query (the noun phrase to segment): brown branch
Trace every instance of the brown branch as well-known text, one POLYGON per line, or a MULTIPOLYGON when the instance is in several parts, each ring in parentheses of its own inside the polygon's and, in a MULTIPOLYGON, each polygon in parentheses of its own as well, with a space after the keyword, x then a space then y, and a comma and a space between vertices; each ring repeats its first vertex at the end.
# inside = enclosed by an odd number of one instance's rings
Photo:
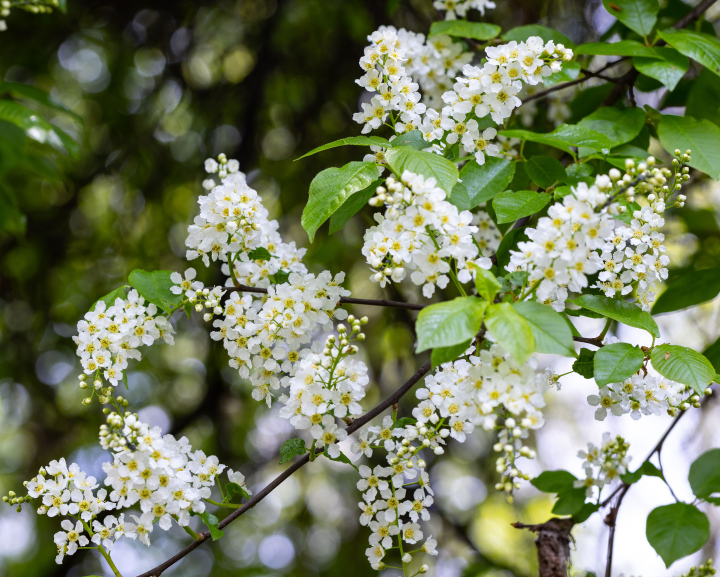
POLYGON ((538 553, 539 571, 539 577, 567 577, 567 570, 570 554, 571 531, 575 523, 569 518, 553 518, 542 524, 536 525, 525 525, 521 523, 512 523, 513 528, 525 529, 538 534, 535 542, 538 553))
MULTIPOLYGON (((361 417, 353 421, 346 429, 347 433, 351 434, 361 428, 375 417, 396 403, 419 381, 430 371, 432 362, 428 361, 405 383, 391 395, 361 417)), ((297 460, 288 468, 242 506, 219 523, 219 528, 222 529, 254 507, 288 478, 309 462, 309 453, 297 460)), ((199 534, 199 538, 162 564, 138 576, 139 577, 159 577, 163 572, 182 559, 199 546, 210 538, 210 532, 206 531, 199 534)))
MULTIPOLYGON (((426 305, 387 300, 383 299, 364 299, 348 297, 342 297, 338 300, 340 304, 355 304, 373 306, 399 308, 413 310, 422 310, 426 305)), ((267 288, 252 287, 243 285, 235 287, 225 287, 224 290, 231 292, 245 292, 261 294, 267 294, 267 288)))
POLYGON ((585 76, 571 81, 556 85, 531 95, 522 100, 523 103, 544 97, 552 93, 586 81, 594 77, 600 78, 604 80, 616 82, 619 79, 615 79, 601 75, 601 73, 629 59, 629 57, 624 57, 607 65, 595 72, 589 70, 581 69, 585 76))

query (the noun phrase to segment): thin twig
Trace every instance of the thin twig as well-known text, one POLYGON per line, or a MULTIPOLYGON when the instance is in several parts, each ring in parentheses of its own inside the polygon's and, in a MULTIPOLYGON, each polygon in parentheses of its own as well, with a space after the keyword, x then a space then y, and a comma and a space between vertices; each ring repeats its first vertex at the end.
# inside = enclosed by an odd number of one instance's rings
POLYGON ((549 88, 528 96, 522 100, 523 103, 538 99, 565 88, 582 83, 594 77, 597 77, 607 81, 611 81, 615 82, 619 80, 608 77, 600 76, 601 73, 629 59, 629 57, 624 57, 607 65, 595 72, 587 71, 585 76, 571 81, 555 85, 549 88))
MULTIPOLYGON (((375 417, 396 403, 419 381, 430 371, 432 362, 428 361, 406 382, 391 395, 361 417, 353 421, 346 429, 347 433, 351 434, 361 428, 375 417)), ((222 529, 254 507, 288 478, 309 462, 309 453, 297 460, 288 468, 242 506, 219 523, 219 528, 222 529)), ((199 546, 210 538, 210 532, 206 531, 198 535, 198 539, 160 565, 138 576, 139 577, 158 577, 167 569, 182 559, 199 546)))

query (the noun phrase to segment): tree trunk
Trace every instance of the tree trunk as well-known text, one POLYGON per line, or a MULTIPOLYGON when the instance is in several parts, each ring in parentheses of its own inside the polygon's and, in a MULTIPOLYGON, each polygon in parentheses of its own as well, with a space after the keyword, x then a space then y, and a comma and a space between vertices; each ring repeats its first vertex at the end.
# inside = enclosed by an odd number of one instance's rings
POLYGON ((525 525, 521 523, 513 523, 514 527, 528 530, 537 533, 537 537, 535 541, 538 553, 539 571, 539 577, 568 577, 567 569, 569 565, 571 533, 573 523, 571 519, 562 519, 554 518, 542 524, 536 525, 525 525))

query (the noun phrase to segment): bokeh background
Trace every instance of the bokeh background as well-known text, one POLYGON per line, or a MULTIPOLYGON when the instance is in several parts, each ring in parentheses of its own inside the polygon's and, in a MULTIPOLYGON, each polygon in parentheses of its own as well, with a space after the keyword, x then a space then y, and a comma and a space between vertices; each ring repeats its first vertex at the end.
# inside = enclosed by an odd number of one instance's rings
MULTIPOLYGON (((0 78, 41 86, 80 118, 40 106, 42 116, 68 131, 79 143, 77 158, 49 152, 23 140, 0 151, 0 305, 0 494, 16 488, 50 460, 65 456, 102 479, 101 463, 107 457, 98 446, 99 407, 83 408, 72 336, 75 324, 96 299, 123 283, 133 268, 183 270, 186 227, 196 212, 204 158, 223 152, 239 161, 287 239, 309 246, 299 222, 310 181, 319 170, 361 158, 359 148, 340 148, 293 163, 294 158, 319 145, 360 131, 351 119, 363 92, 354 83, 367 34, 386 23, 425 33, 436 16, 429 0, 358 0, 68 1, 68 13, 34 16, 15 10, 0 37, 0 78)), ((128 397, 142 418, 190 441, 246 475, 255 492, 280 471, 278 450, 294 430, 264 405, 255 403, 200 319, 177 318, 176 346, 154 346, 130 373, 128 397)), ((221 542, 201 547, 165 575, 339 576, 372 575, 364 556, 368 530, 359 527, 355 471, 326 461, 302 469, 249 514, 230 526, 221 542)), ((440 577, 528 577, 537 571, 532 535, 510 528, 511 521, 540 522, 548 519, 552 501, 529 486, 512 507, 494 493, 493 438, 479 432, 430 467, 439 494, 429 532, 441 542, 436 574, 440 577)), ((667 417, 597 423, 584 397, 596 387, 592 382, 564 377, 562 393, 549 395, 548 424, 538 437, 539 458, 530 471, 562 467, 581 474, 577 450, 607 430, 627 436, 637 466, 671 421, 667 417)), ((56 567, 52 537, 58 522, 0 504, 0 575, 9 577, 110 575, 93 552, 80 552, 56 567)), ((671 500, 660 480, 650 479, 630 491, 620 514, 615 568, 629 575, 678 575, 693 562, 716 554, 720 518, 711 512, 713 537, 703 551, 667 571, 644 539, 646 512, 671 500)), ((720 188, 698 178, 690 188, 688 206, 667 220, 675 272, 718 265, 720 260, 720 188)), ((413 355, 413 316, 403 311, 356 308, 353 312, 370 316, 365 353, 375 383, 367 407, 398 386, 426 359, 413 355)), ((614 23, 597 0, 502 1, 486 18, 507 28, 538 21, 559 30, 578 43, 596 39, 614 23)), ((370 281, 359 250, 368 213, 364 211, 335 236, 321 230, 306 259, 312 270, 347 271, 348 287, 359 297, 383 296, 370 281)), ((686 478, 690 461, 705 449, 720 445, 718 402, 687 416, 668 441, 664 454, 668 478, 680 497, 691 498, 686 478)), ((664 338, 703 350, 719 336, 720 307, 717 301, 695 311, 662 317, 664 338)), ((125 541, 116 548, 115 560, 126 577, 146 571, 182 547, 188 536, 176 530, 153 533, 153 548, 125 541)), ((604 569, 606 531, 600 518, 576 530, 575 571, 604 569)), ((652 85, 637 100, 662 108, 683 106, 682 84, 670 98, 652 85)), ((551 129, 546 106, 539 105, 536 130, 551 129)), ((593 320, 577 325, 587 337, 600 332, 593 320)), ((689 8, 679 0, 669 0, 668 10, 681 14, 689 8)), ((644 345, 644 335, 630 331, 618 335, 644 345)), ((199 272, 207 283, 219 280, 216 269, 199 272)), ((389 297, 415 298, 388 291, 389 297)))

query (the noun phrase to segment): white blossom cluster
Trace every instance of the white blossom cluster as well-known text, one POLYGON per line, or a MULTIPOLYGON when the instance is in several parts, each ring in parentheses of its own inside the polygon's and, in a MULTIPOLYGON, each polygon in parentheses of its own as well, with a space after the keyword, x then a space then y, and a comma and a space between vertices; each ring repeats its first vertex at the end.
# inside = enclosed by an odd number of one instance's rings
POLYGON ((477 242, 472 235, 479 229, 472 225, 473 215, 468 211, 462 211, 447 201, 445 192, 437 186, 434 178, 425 179, 406 170, 400 182, 391 176, 386 181, 386 187, 378 187, 376 196, 370 199, 370 205, 377 206, 384 204, 387 208, 385 215, 375 214, 377 225, 366 230, 362 252, 373 271, 371 279, 384 287, 389 282, 401 282, 409 270, 412 283, 423 287, 423 294, 428 298, 432 296, 436 286, 443 289, 457 270, 457 280, 463 284, 474 278, 476 266, 485 269, 491 268, 490 259, 480 256, 477 242), (450 264, 450 259, 455 261, 454 271, 450 264))
POLYGON ((665 209, 665 202, 652 196, 651 204, 633 212, 633 217, 630 226, 619 226, 615 228, 614 235, 605 244, 601 257, 603 262, 598 283, 594 286, 601 289, 609 297, 628 294, 636 285, 638 300, 644 311, 649 311, 655 296, 654 288, 657 282, 667 279, 668 273, 667 266, 670 260, 665 254, 664 235, 657 230, 666 223, 662 215, 665 209))
POLYGON ((341 455, 338 443, 346 439, 347 434, 344 428, 338 427, 336 420, 350 418, 363 414, 359 402, 364 398, 369 379, 366 365, 352 357, 359 351, 357 345, 351 344, 354 340, 361 341, 366 337, 359 329, 368 320, 364 318, 359 320, 349 315, 351 330, 349 336, 344 325, 338 327, 339 338, 330 334, 321 353, 308 351, 293 369, 288 381, 289 391, 279 398, 284 405, 277 416, 288 419, 296 429, 309 429, 317 449, 327 447, 327 454, 332 458, 337 458, 341 455))
POLYGON ((82 471, 76 463, 68 465, 63 457, 59 461, 54 460, 46 467, 41 468, 37 476, 25 483, 27 497, 16 498, 12 491, 10 495, 14 504, 21 503, 34 499, 41 499, 41 504, 37 510, 37 514, 45 514, 49 517, 62 516, 74 519, 64 519, 61 523, 62 531, 55 533, 54 539, 57 549, 56 563, 60 564, 66 555, 72 555, 81 547, 87 547, 92 542, 109 550, 116 539, 124 535, 135 539, 134 526, 130 524, 125 524, 123 514, 118 517, 106 516, 104 525, 95 520, 102 512, 115 509, 116 505, 107 501, 107 490, 100 489, 96 479, 82 471), (88 536, 84 524, 94 527, 88 536))
POLYGON ((640 419, 642 415, 652 415, 673 414, 676 410, 689 408, 687 401, 686 386, 657 375, 641 372, 620 383, 612 383, 601 388, 598 394, 587 396, 588 404, 598 407, 595 413, 595 418, 600 421, 604 420, 609 412, 617 417, 629 413, 634 420, 640 419))
POLYGON ((463 66, 472 60, 472 52, 464 51, 461 43, 453 41, 451 37, 446 35, 437 35, 427 40, 423 34, 411 32, 401 28, 397 33, 400 44, 407 48, 403 64, 408 75, 417 82, 422 93, 422 102, 428 106, 433 107, 442 106, 442 94, 452 87, 456 75, 462 70, 463 66))
POLYGON ((377 93, 370 102, 362 104, 362 111, 352 115, 355 121, 364 125, 362 130, 363 134, 379 128, 387 120, 388 115, 392 115, 393 128, 400 133, 406 132, 420 125, 421 115, 427 107, 420 102, 419 86, 410 76, 404 65, 409 47, 423 47, 414 35, 410 35, 404 31, 402 42, 395 27, 382 27, 367 37, 371 44, 365 48, 364 56, 360 60, 360 66, 366 73, 355 82, 370 92, 377 93))
MULTIPOLYGON (((223 271, 226 275, 251 286, 269 286, 272 276, 281 271, 307 272, 301 261, 306 249, 297 249, 294 242, 283 243, 277 231, 279 227, 277 221, 268 219, 268 212, 256 191, 247 185, 244 174, 236 169, 235 160, 227 161, 226 170, 218 170, 218 162, 208 158, 205 169, 212 173, 218 172, 222 179, 221 183, 210 190, 208 194, 199 197, 200 212, 188 228, 187 249, 186 257, 189 261, 201 257, 205 265, 209 267, 210 259, 223 261, 223 271), (256 249, 264 249, 270 254, 257 254, 256 249)), ((205 180, 206 185, 214 184, 214 180, 205 180)))
POLYGON ((327 270, 318 275, 291 273, 287 283, 268 287, 267 297, 263 299, 255 298, 250 294, 232 293, 224 308, 224 316, 215 320, 213 325, 217 330, 210 334, 214 340, 221 340, 230 356, 230 365, 238 370, 242 378, 249 378, 254 387, 253 396, 256 400, 265 400, 270 406, 273 395, 271 391, 277 391, 281 384, 281 372, 290 373, 301 357, 301 347, 309 345, 312 335, 318 330, 332 331, 333 319, 343 320, 348 315, 345 310, 337 307, 340 298, 351 294, 340 286, 344 279, 344 272, 333 277, 327 270))
POLYGON ((484 17, 485 9, 494 9, 497 5, 491 0, 434 0, 433 7, 438 10, 445 11, 445 20, 453 20, 466 17, 469 10, 474 9, 479 11, 484 17))
MULTIPOLYGON (((115 413, 108 416, 109 428, 101 429, 101 446, 113 449, 113 462, 103 463, 103 469, 107 476, 103 484, 111 488, 109 498, 119 509, 126 508, 139 504, 142 514, 133 518, 137 525, 136 531, 141 541, 150 546, 149 536, 155 523, 163 530, 170 530, 173 519, 182 527, 188 526, 192 512, 200 514, 205 511, 205 499, 209 498, 216 479, 226 468, 215 456, 208 457, 200 450, 193 452, 186 437, 177 440, 170 434, 162 435, 159 427, 151 428, 131 414, 123 417, 115 413), (122 431, 120 439, 111 430, 122 431)), ((229 470, 228 475, 230 481, 244 486, 243 474, 229 470)))
MULTIPOLYGON (((115 387, 122 379, 129 359, 141 360, 141 354, 138 348, 143 345, 150 346, 158 339, 172 345, 174 330, 166 317, 157 314, 157 307, 151 303, 147 303, 133 288, 124 300, 119 297, 109 306, 103 301, 98 301, 94 306, 77 325, 78 335, 73 337, 85 374, 95 376, 94 387, 99 390, 102 386, 101 376, 115 387)), ((84 385, 84 379, 81 375, 81 380, 84 385)))
POLYGON ((573 483, 576 488, 584 487, 588 498, 593 497, 594 487, 598 487, 599 491, 627 472, 627 467, 631 458, 627 456, 629 445, 621 436, 611 437, 610 433, 605 432, 603 436, 600 448, 589 442, 587 446, 587 451, 578 451, 578 457, 584 460, 583 467, 585 474, 585 479, 579 479, 573 483))
MULTIPOLYGON (((425 387, 418 390, 416 395, 420 402, 413 410, 414 423, 398 427, 390 416, 384 417, 382 426, 369 427, 350 450, 357 456, 371 457, 375 448, 387 451, 387 466, 359 467, 362 479, 357 486, 363 493, 360 522, 372 530, 366 555, 374 569, 384 568, 383 560, 396 539, 402 562, 407 564, 412 558, 403 553, 402 543, 413 545, 423 537, 418 520, 429 520, 427 508, 433 503, 426 463, 419 455, 425 448, 441 456, 448 436, 463 443, 476 426, 486 430, 501 429, 496 450, 505 454, 498 461, 497 467, 502 479, 496 489, 507 492, 508 500, 512 500, 512 491, 519 486, 518 478, 529 478, 517 469, 516 459, 520 457, 534 458, 534 452, 522 443, 529 431, 545 424, 541 411, 545 404, 543 395, 547 387, 547 378, 535 371, 537 363, 533 357, 522 366, 498 345, 492 345, 490 349, 443 365, 425 379, 425 387), (407 485, 418 485, 411 497, 407 485)), ((418 550, 435 555, 435 541, 430 539, 418 550)))
POLYGON ((526 233, 530 240, 518 243, 518 251, 510 251, 511 259, 505 270, 528 272, 530 285, 536 288, 537 301, 549 304, 556 310, 563 311, 569 291, 580 292, 588 286, 588 275, 593 275, 602 269, 603 264, 599 252, 613 235, 614 221, 604 206, 609 196, 603 191, 609 187, 610 179, 606 176, 599 176, 592 187, 582 182, 572 189, 573 193, 565 196, 561 201, 550 206, 547 216, 541 217, 535 227, 527 227, 526 233))

